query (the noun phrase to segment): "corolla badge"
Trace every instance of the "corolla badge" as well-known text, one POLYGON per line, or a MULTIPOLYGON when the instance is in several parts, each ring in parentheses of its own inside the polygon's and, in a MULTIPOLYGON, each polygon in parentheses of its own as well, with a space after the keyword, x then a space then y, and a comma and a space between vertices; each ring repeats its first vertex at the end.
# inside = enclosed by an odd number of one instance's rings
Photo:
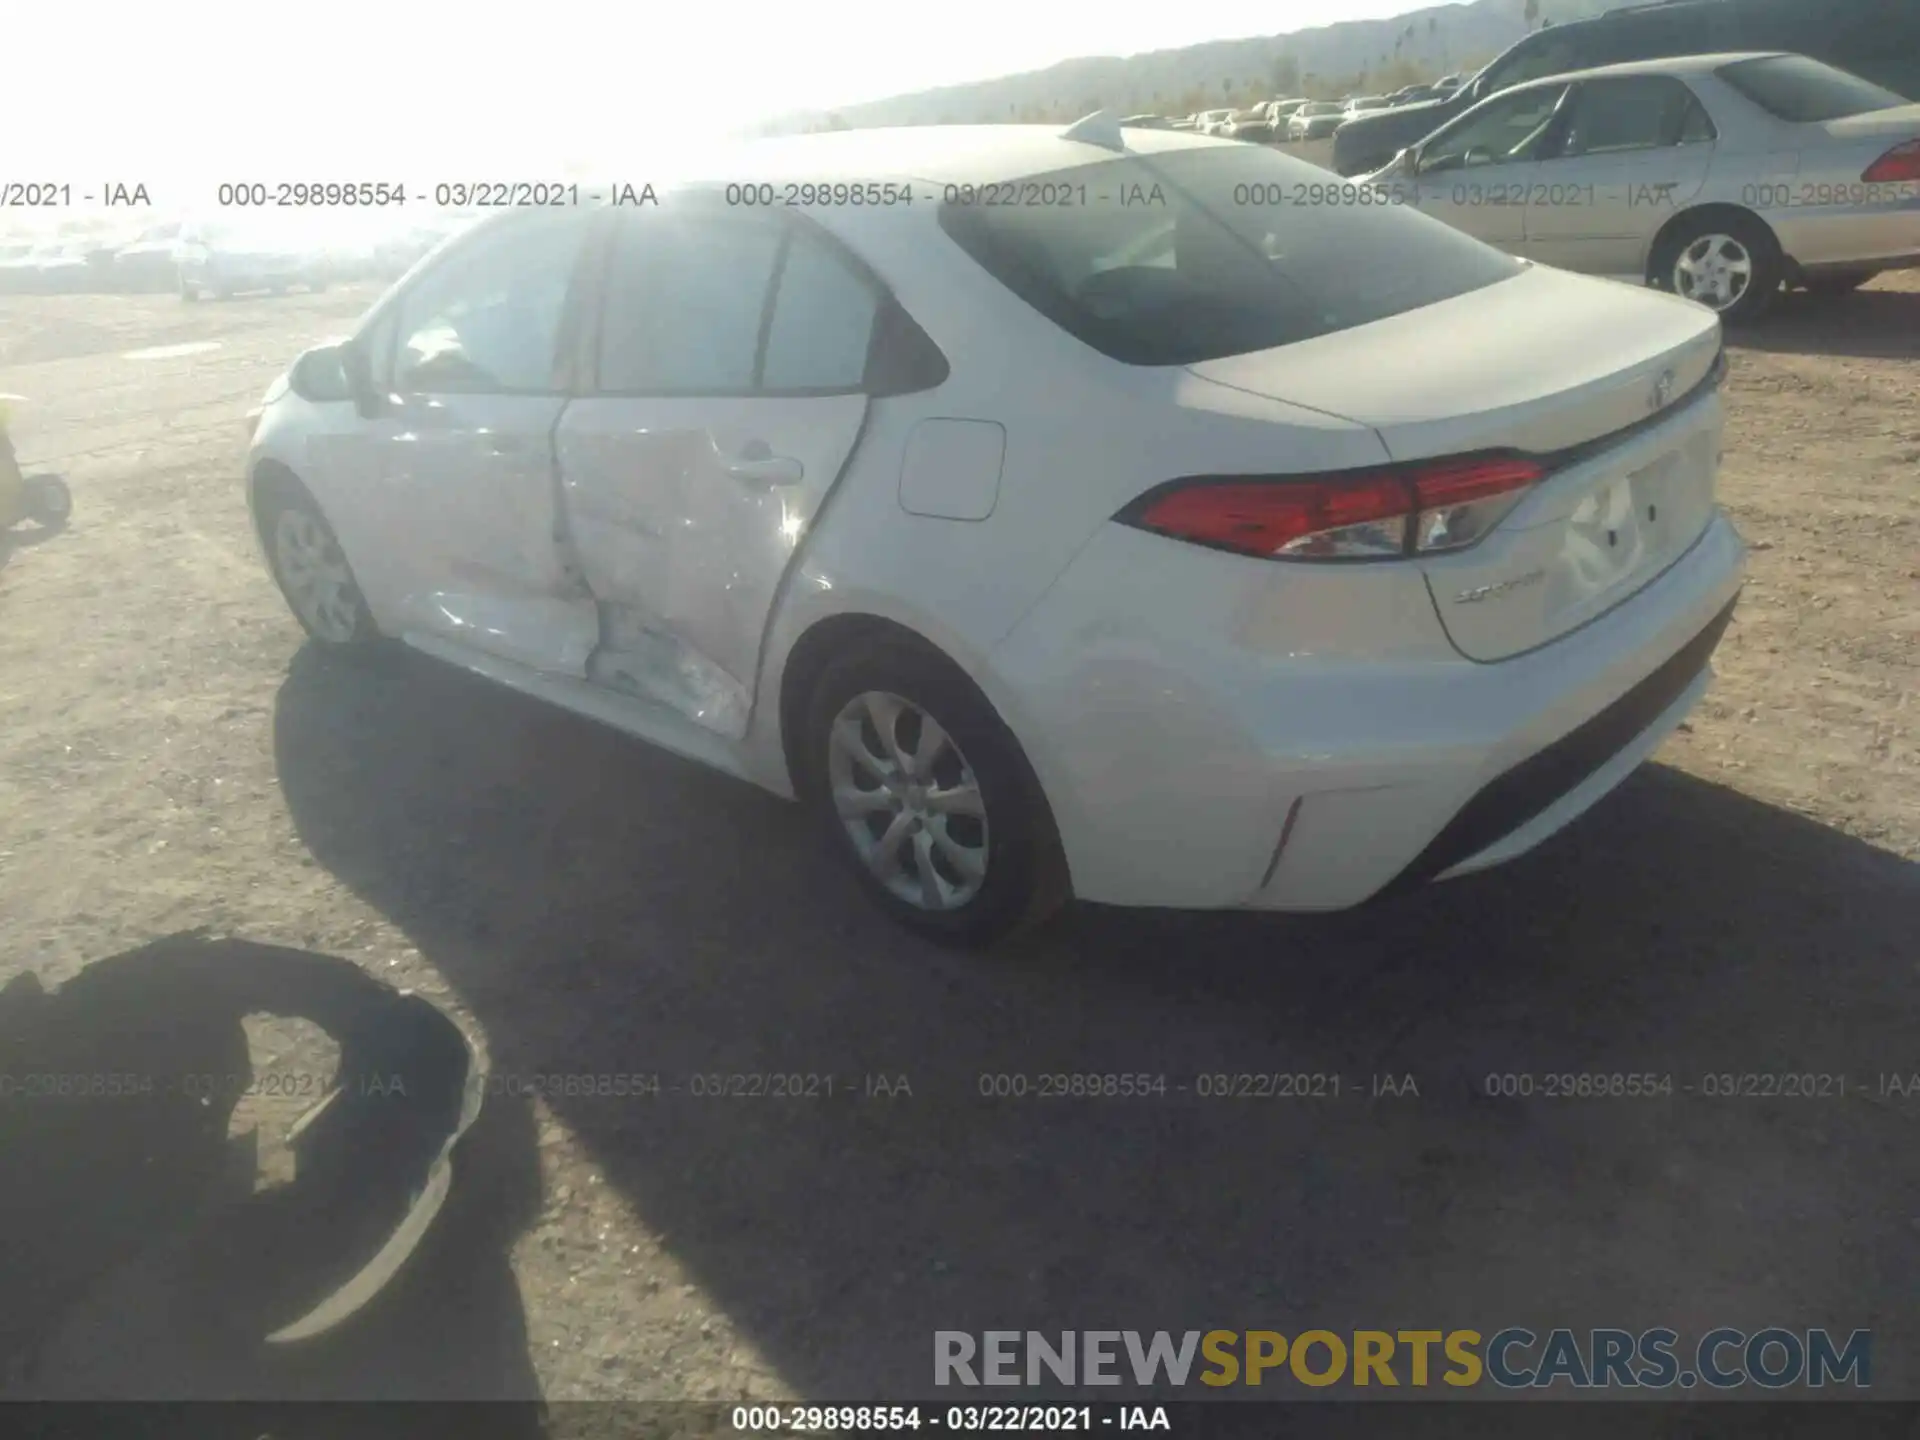
POLYGON ((1545 569, 1535 569, 1514 578, 1473 588, 1457 593, 1451 602, 1455 604, 1473 604, 1482 602, 1540 582, 1546 578, 1545 569))
POLYGON ((1673 397, 1675 378, 1674 370, 1669 369, 1662 372, 1655 381, 1649 399, 1648 408, 1649 412, 1657 412, 1669 404, 1673 397))

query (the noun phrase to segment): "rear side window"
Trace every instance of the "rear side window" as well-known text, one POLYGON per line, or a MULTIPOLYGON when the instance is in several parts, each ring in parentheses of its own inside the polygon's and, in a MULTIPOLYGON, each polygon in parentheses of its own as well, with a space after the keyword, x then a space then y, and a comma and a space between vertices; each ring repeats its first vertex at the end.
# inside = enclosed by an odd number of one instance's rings
POLYGON ((1576 94, 1563 151, 1569 157, 1627 152, 1669 147, 1682 143, 1692 113, 1700 110, 1697 101, 1685 84, 1669 76, 1649 75, 1592 80, 1581 83, 1576 94))
POLYGON ((1354 191, 1323 171, 1260 147, 1188 149, 1152 158, 1128 157, 1032 178, 1021 189, 1074 196, 1079 203, 1037 207, 948 203, 939 212, 940 224, 954 241, 1004 286, 1071 334, 1109 357, 1134 365, 1179 365, 1271 348, 1366 324, 1481 289, 1519 273, 1519 262, 1407 206, 1300 202, 1316 190, 1354 191))
POLYGON ((603 303, 597 377, 601 392, 658 395, 720 395, 749 393, 754 389, 764 309, 783 237, 779 224, 759 216, 699 215, 636 209, 623 215, 609 267, 603 303))
POLYGON ((873 286, 844 260, 828 241, 796 226, 780 274, 766 340, 761 389, 769 391, 860 390, 865 374, 880 298, 873 286))
POLYGON ((1819 123, 1895 107, 1906 103, 1899 95, 1858 76, 1801 55, 1780 55, 1733 62, 1715 72, 1723 81, 1771 116, 1793 123, 1819 123))
POLYGON ((1682 119, 1677 144, 1684 145, 1713 142, 1718 138, 1713 122, 1697 98, 1690 96, 1690 103, 1682 119))

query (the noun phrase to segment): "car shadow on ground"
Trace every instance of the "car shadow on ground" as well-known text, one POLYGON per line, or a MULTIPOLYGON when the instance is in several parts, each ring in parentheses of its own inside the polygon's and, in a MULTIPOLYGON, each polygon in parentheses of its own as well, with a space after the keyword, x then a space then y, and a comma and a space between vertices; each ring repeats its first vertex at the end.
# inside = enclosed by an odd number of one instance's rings
POLYGON ((1730 332, 1729 341, 1736 348, 1776 353, 1803 353, 1838 357, 1904 359, 1920 357, 1920 291, 1866 288, 1840 297, 1817 297, 1805 292, 1788 291, 1780 296, 1773 309, 1756 325, 1730 332))
MULTIPOLYGON (((343 958, 187 933, 93 963, 54 991, 23 970, 0 993, 0 1148, 9 1178, 0 1188, 0 1398, 91 1399, 481 1398, 532 1401, 539 1395, 527 1358, 525 1321, 506 1251, 538 1208, 538 1162, 529 1110, 509 1100, 483 1106, 454 1153, 452 1187, 432 1226, 396 1274, 339 1324, 307 1339, 271 1345, 265 1339, 335 1293, 379 1251, 439 1147, 458 1130, 461 1098, 479 1084, 457 1027, 422 1001, 407 999, 343 958), (296 1111, 312 1106, 337 1083, 343 1088, 301 1136, 296 1171, 281 1185, 258 1184, 259 1131, 229 1135, 236 1107, 285 1088, 296 1111), (252 1015, 294 1016, 333 1037, 339 1060, 324 1076, 254 1069, 242 1019, 252 1015)), ((197 1435, 230 1433, 220 1416, 198 1413, 188 1428, 197 1435)))
POLYGON ((402 928, 486 1028, 496 1073, 659 1074, 658 1098, 554 1098, 555 1109, 738 1330, 801 1395, 847 1399, 931 1394, 934 1330, 1231 1328, 1611 1325, 1880 1327, 1874 1388, 1892 1398, 1911 1383, 1915 1264, 1913 1111, 1871 1094, 1873 1074, 1909 1064, 1920 867, 1727 788, 1652 766, 1567 834, 1517 864, 1361 912, 1318 918, 1138 913, 1082 907, 1003 954, 968 958, 920 945, 873 914, 793 806, 422 659, 349 666, 307 648, 277 698, 276 763, 297 830, 318 861, 402 928), (1664 1074, 1673 1091, 1645 1099, 1567 1099, 1490 1097, 1488 1076, 1664 1074), (1846 1098, 1714 1100, 1718 1074, 1848 1073, 1846 1098), (706 1098, 700 1076, 832 1076, 832 1098, 706 1098), (1149 1076, 1137 1098, 1040 1098, 1052 1074, 1149 1076), (1278 1099, 1290 1083, 1206 1077, 1317 1074, 1314 1099, 1278 1099))

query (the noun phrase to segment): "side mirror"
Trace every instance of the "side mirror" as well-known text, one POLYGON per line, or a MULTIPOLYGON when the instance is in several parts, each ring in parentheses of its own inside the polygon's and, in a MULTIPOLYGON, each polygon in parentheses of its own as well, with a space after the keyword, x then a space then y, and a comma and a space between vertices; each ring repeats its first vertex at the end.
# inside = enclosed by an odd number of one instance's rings
POLYGON ((1397 174, 1409 179, 1417 177, 1419 170, 1419 155, 1417 146, 1409 146, 1400 150, 1390 168, 1397 174))
POLYGON ((301 398, 318 403, 343 401, 354 398, 344 362, 347 347, 343 345, 326 345, 307 351, 296 360, 288 375, 289 388, 301 398))
POLYGON ((374 383, 368 358, 362 348, 354 342, 347 342, 337 347, 336 352, 345 390, 344 398, 351 399, 358 414, 363 418, 374 418, 384 412, 385 404, 374 383))

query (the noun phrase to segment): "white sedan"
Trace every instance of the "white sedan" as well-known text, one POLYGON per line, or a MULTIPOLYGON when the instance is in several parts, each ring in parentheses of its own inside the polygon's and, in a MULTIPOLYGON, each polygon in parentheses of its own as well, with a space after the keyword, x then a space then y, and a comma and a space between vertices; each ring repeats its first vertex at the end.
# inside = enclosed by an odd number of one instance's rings
POLYGON ((453 238, 376 304, 349 342, 303 355, 256 412, 246 491, 268 565, 314 643, 354 651, 390 638, 807 804, 879 906, 928 937, 983 944, 1075 896, 1122 905, 1319 911, 1509 860, 1560 828, 1621 781, 1699 700, 1742 579, 1743 546, 1714 500, 1722 424, 1720 324, 1702 307, 1515 260, 1411 209, 1323 204, 1326 172, 1266 149, 1093 119, 1076 126, 865 130, 770 141, 649 203, 511 212, 453 238))
POLYGON ((1679 57, 1564 74, 1508 89, 1466 111, 1373 176, 1359 180, 1504 249, 1545 263, 1666 288, 1718 311, 1729 324, 1760 318, 1785 283, 1826 294, 1846 294, 1884 270, 1920 266, 1920 106, 1855 75, 1798 54, 1754 53, 1679 57))

